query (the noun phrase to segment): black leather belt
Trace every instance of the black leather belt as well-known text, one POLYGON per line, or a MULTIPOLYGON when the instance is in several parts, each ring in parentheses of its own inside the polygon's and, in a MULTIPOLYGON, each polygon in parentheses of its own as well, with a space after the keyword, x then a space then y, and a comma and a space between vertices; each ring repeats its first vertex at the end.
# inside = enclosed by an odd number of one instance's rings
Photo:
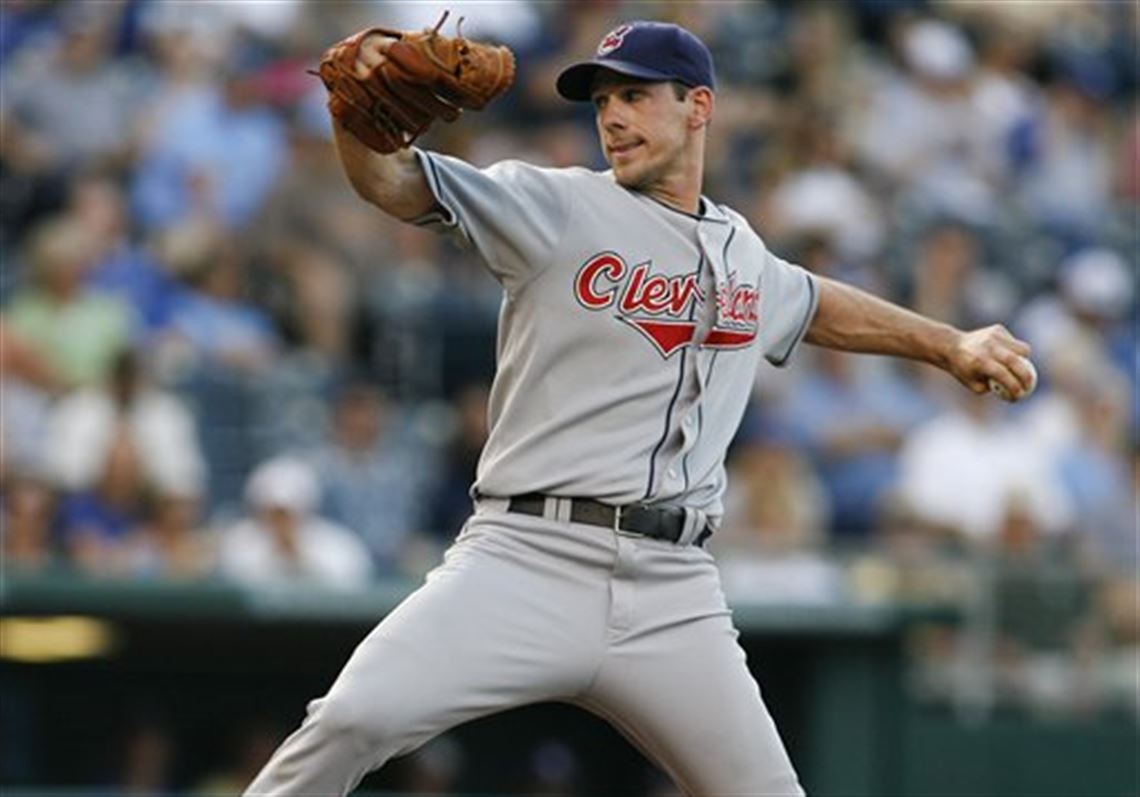
MULTIPOLYGON (((615 506, 591 499, 574 498, 570 500, 570 521, 608 528, 656 539, 677 543, 683 535, 686 518, 685 510, 675 507, 652 507, 639 505, 615 506)), ((545 516, 546 495, 534 493, 509 498, 508 511, 533 516, 545 516)), ((692 544, 702 546, 712 532, 707 526, 692 544)))

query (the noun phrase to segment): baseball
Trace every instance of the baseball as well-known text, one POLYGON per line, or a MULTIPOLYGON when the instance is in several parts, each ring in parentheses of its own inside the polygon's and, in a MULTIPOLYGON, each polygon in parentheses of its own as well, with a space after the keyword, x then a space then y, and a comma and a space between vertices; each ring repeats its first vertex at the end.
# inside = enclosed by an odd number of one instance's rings
POLYGON ((1029 359, 1025 357, 1021 358, 1022 363, 1029 371, 1031 375, 1029 386, 1018 393, 1012 395, 1007 391, 1005 387, 993 379, 989 379, 989 386, 990 392, 1006 402, 1016 402, 1024 399, 1031 395, 1035 390, 1038 382, 1038 376, 1034 365, 1029 359))

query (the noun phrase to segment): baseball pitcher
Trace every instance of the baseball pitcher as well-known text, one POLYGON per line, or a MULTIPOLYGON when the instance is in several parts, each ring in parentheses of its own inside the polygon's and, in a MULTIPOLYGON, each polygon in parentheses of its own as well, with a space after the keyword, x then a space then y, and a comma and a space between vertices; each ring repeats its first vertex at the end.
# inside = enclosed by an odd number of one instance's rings
POLYGON ((366 774, 454 726, 491 713, 539 701, 564 701, 603 717, 692 795, 797 795, 803 792, 741 649, 706 541, 718 528, 725 485, 724 454, 746 408, 759 358, 784 364, 801 343, 919 359, 944 369, 978 394, 996 384, 1015 398, 1033 389, 1027 347, 999 326, 965 333, 780 260, 738 213, 701 195, 706 131, 715 114, 716 87, 712 57, 700 39, 676 25, 639 21, 621 25, 604 37, 592 59, 567 67, 556 82, 566 100, 591 103, 609 171, 542 168, 510 159, 481 170, 461 160, 410 146, 429 125, 482 107, 509 88, 516 67, 510 51, 429 30, 414 33, 369 28, 330 48, 321 64, 340 161, 359 196, 396 218, 457 238, 503 285, 497 371, 489 402, 490 432, 473 488, 474 512, 438 568, 359 645, 325 696, 309 704, 307 716, 248 788, 247 795, 344 795, 366 774))

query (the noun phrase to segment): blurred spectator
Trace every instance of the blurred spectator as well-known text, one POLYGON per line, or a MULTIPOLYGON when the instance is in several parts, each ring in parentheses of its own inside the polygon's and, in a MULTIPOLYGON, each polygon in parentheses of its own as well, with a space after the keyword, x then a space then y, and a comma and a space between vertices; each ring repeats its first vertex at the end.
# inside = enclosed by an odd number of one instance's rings
POLYGON ((10 333, 5 318, 0 313, 0 484, 12 473, 37 472, 43 468, 43 438, 54 394, 61 386, 54 371, 34 349, 10 333))
MULTIPOLYGON (((368 301, 373 321, 371 366, 385 379, 402 384, 409 395, 438 395, 443 391, 442 376, 446 375, 443 348, 449 329, 473 323, 471 303, 475 292, 456 275, 448 274, 444 267, 444 252, 439 238, 411 225, 404 225, 391 232, 386 268, 368 282, 368 301)), ((463 263, 471 273, 483 270, 470 263, 463 263)))
POLYGON ((1060 285, 1067 307, 1083 330, 1093 333, 1101 341, 1106 353, 1123 372, 1131 371, 1137 366, 1136 319, 1135 289, 1137 274, 1135 265, 1131 268, 1117 252, 1104 248, 1092 248, 1077 252, 1060 265, 1060 285))
POLYGON ((58 20, 50 0, 11 0, 0 7, 0 63, 4 63, 8 57, 30 42, 37 42, 57 35, 58 20))
POLYGON ((289 159, 250 232, 258 241, 258 248, 267 259, 278 259, 293 244, 298 243, 324 251, 358 275, 380 272, 389 255, 390 237, 402 226, 380 214, 357 198, 347 186, 331 141, 331 125, 325 105, 326 92, 318 80, 313 82, 310 93, 306 94, 294 111, 289 132, 289 159))
POLYGON ((825 113, 805 109, 794 117, 791 137, 796 153, 796 167, 774 189, 770 208, 773 218, 766 221, 766 231, 782 236, 808 233, 825 234, 835 245, 839 256, 859 263, 878 253, 884 233, 881 212, 875 199, 851 170, 851 159, 845 143, 839 135, 836 122, 825 113))
POLYGON ((269 294, 266 303, 293 347, 317 355, 332 365, 349 365, 359 296, 355 279, 329 251, 295 239, 281 240, 282 246, 276 247, 270 264, 274 272, 275 284, 263 293, 269 294))
POLYGON ((18 474, 5 479, 3 492, 0 496, 0 562, 6 571, 40 572, 52 569, 59 565, 53 544, 55 495, 50 486, 45 480, 18 474))
POLYGON ((199 445, 195 418, 177 397, 151 384, 140 356, 135 351, 125 350, 116 357, 110 377, 105 385, 80 390, 62 400, 53 412, 46 440, 46 461, 54 480, 64 489, 74 491, 90 488, 99 478, 110 452, 117 447, 129 447, 138 465, 141 489, 180 494, 197 494, 206 482, 205 464, 199 445))
MULTIPOLYGON (((947 606, 963 607, 968 597, 977 593, 977 563, 969 557, 974 551, 962 551, 957 540, 948 540, 933 529, 895 494, 885 499, 871 545, 852 557, 849 576, 852 597, 866 603, 900 603, 914 605, 947 606)), ((932 651, 935 658, 944 658, 946 651, 932 651)))
POLYGON ((1083 394, 1099 388, 1087 381, 1097 376, 1102 369, 1112 370, 1093 337, 1077 332, 1067 339, 1042 350, 1042 355, 1035 358, 1040 366, 1040 377, 1047 385, 1046 389, 1037 393, 1025 409, 1022 418, 1033 437, 1054 458, 1060 457, 1063 452, 1079 444, 1082 437, 1080 410, 1083 394))
POLYGON ((170 313, 169 321, 158 342, 160 358, 164 365, 182 362, 256 372, 270 365, 279 352, 277 336, 266 313, 248 299, 244 255, 237 242, 210 223, 195 220, 170 229, 160 238, 159 251, 163 264, 187 284, 187 289, 180 293, 170 313))
POLYGON ((93 265, 87 277, 87 284, 96 291, 118 297, 134 308, 140 327, 136 332, 141 338, 166 325, 179 288, 170 275, 159 266, 151 254, 132 239, 125 196, 119 182, 108 173, 93 171, 78 176, 71 182, 68 200, 68 213, 91 235, 93 265))
POLYGON ((96 384, 108 375, 114 356, 128 344, 132 319, 131 308, 118 299, 93 293, 84 283, 91 269, 94 240, 75 218, 59 217, 36 228, 27 246, 27 254, 32 273, 32 283, 15 294, 5 309, 6 331, 26 347, 29 353, 40 358, 56 383, 66 387, 96 384))
POLYGON ((247 483, 246 498, 251 515, 222 531, 219 551, 221 572, 227 578, 243 584, 258 585, 301 581, 348 589, 365 585, 372 573, 369 552, 355 533, 316 514, 320 500, 318 477, 311 467, 296 459, 281 457, 264 462, 256 468, 247 483))
POLYGON ((979 67, 973 84, 971 100, 978 113, 985 172, 992 176, 1000 188, 1008 189, 1012 184, 1025 153, 1018 149, 1020 135, 1039 107, 1041 92, 1028 75, 1037 54, 1033 33, 1025 26, 995 17, 975 27, 979 37, 979 67))
POLYGON ((896 187, 905 188, 932 209, 981 222, 992 214, 992 193, 987 181, 982 119, 969 94, 975 66, 974 52, 962 32, 947 22, 929 19, 903 25, 898 40, 900 55, 906 71, 885 70, 875 77, 869 100, 855 126, 855 147, 863 162, 896 187))
POLYGON ((1140 718, 1140 692, 1136 688, 1136 674, 1140 666, 1140 601, 1136 600, 1140 592, 1140 580, 1134 569, 1131 573, 1108 578, 1098 591, 1097 602, 1104 628, 1105 641, 1107 649, 1102 657, 1099 680, 1104 701, 1108 706, 1123 706, 1133 717, 1140 718))
POLYGON ((385 574, 402 570, 409 543, 425 531, 429 490, 433 482, 433 463, 423 441, 399 416, 399 411, 373 386, 359 382, 346 385, 335 399, 329 440, 307 458, 320 476, 323 515, 357 533, 368 547, 377 569, 385 574))
POLYGON ((449 540, 457 534, 471 510, 470 489, 474 482, 479 459, 489 431, 487 411, 489 392, 484 384, 472 384, 461 391, 456 400, 457 428, 445 456, 439 483, 429 503, 432 514, 430 528, 444 539, 449 540))
POLYGON ((930 528, 966 543, 994 547, 1007 514, 1015 502, 1045 534, 1056 534, 1071 529, 1074 519, 1072 505, 1057 479, 1054 461, 1025 426, 1011 419, 1007 410, 990 395, 977 396, 958 390, 956 407, 917 427, 904 443, 900 452, 899 497, 918 520, 930 528))
POLYGON ((1008 502, 998 533, 993 585, 996 632, 997 698, 1052 713, 1062 710, 1088 710, 1095 699, 1093 675, 1085 654, 1092 628, 1092 592, 1087 574, 1073 567, 1071 553, 1061 544, 1046 538, 1026 502, 1021 497, 1008 502))
POLYGON ((318 354, 331 362, 363 364, 367 343, 359 340, 365 321, 365 280, 383 271, 397 226, 345 189, 345 182, 331 144, 331 129, 325 106, 325 90, 317 81, 295 110, 290 128, 290 159, 250 231, 254 255, 272 270, 275 281, 264 299, 282 328, 295 344, 318 354))
POLYGON ((46 393, 53 393, 63 388, 55 373, 43 357, 30 345, 22 340, 10 328, 10 324, 4 316, 0 314, 0 375, 6 380, 16 381, 46 393))
MULTIPOLYGON (((830 4, 814 4, 802 7, 797 14, 789 14, 787 46, 794 93, 797 100, 808 107, 823 108, 838 108, 857 90, 858 84, 852 85, 855 70, 853 63, 859 55, 852 46, 852 19, 842 6, 830 4)), ((748 43, 738 42, 746 47, 748 43)))
POLYGON ((783 551, 806 550, 822 544, 829 524, 832 509, 824 486, 799 448, 797 440, 774 420, 758 418, 748 423, 732 459, 725 515, 716 540, 738 553, 777 554, 783 551))
POLYGON ((97 480, 91 485, 65 496, 61 504, 60 515, 61 535, 71 563, 79 570, 94 576, 110 576, 119 574, 123 542, 141 519, 146 496, 144 476, 138 450, 127 435, 120 434, 115 437, 101 462, 97 480))
POLYGON ((1129 372, 1136 368, 1135 302, 1135 273, 1117 252, 1104 248, 1090 248, 1077 251, 1062 261, 1057 270, 1058 293, 1045 293, 1026 305, 1017 320, 1016 328, 1034 347, 1036 356, 1047 359, 1057 350, 1083 335, 1110 357, 1122 371, 1129 372))
POLYGON ((977 235, 969 226, 949 218, 931 223, 923 232, 912 275, 914 282, 912 304, 916 311, 963 328, 973 328, 997 322, 1007 317, 1014 307, 1018 296, 1010 277, 984 267, 982 247, 977 235))
POLYGON ((159 90, 159 100, 153 107, 132 184, 132 202, 137 218, 147 229, 160 229, 196 216, 212 219, 229 228, 245 226, 259 212, 286 161, 285 125, 258 96, 249 65, 240 62, 245 51, 238 49, 224 66, 219 81, 203 80, 203 58, 193 50, 204 45, 203 37, 166 31, 171 37, 157 40, 166 73, 159 90))
POLYGON ((847 543, 865 541, 876 525, 883 500, 898 478, 898 451, 907 433, 916 425, 931 418, 939 408, 913 380, 901 377, 894 364, 856 357, 833 350, 812 351, 815 368, 805 374, 797 388, 778 409, 778 421, 787 425, 806 452, 810 453, 825 486, 833 512, 832 527, 836 542, 847 543))
POLYGON ((1120 143, 1113 172, 1118 182, 1117 190, 1123 200, 1132 204, 1140 204, 1140 107, 1134 97, 1129 115, 1133 119, 1120 143))
POLYGON ((1094 54, 1072 54, 1056 64, 1057 74, 1047 88, 1046 101, 1022 132, 1024 157, 1021 180, 1021 196, 1026 208, 1048 229, 1072 242, 1083 242, 1096 234, 1110 214, 1113 189, 1112 152, 1104 133, 1109 120, 1107 102, 1115 88, 1115 78, 1108 64, 1094 54))
POLYGON ((1058 464, 1060 477, 1073 501, 1075 512, 1081 523, 1081 536, 1102 568, 1134 574, 1140 562, 1140 554, 1137 550, 1137 508, 1126 454, 1130 439, 1127 433, 1130 407, 1135 399, 1126 378, 1106 363, 1094 361, 1085 368, 1074 388, 1078 424, 1076 437, 1061 451, 1058 464))
POLYGON ((80 165, 124 163, 132 139, 131 130, 135 115, 145 99, 144 85, 128 62, 113 58, 117 20, 126 4, 68 4, 59 15, 60 35, 50 48, 26 51, 5 65, 0 113, 4 118, 5 135, 12 138, 6 146, 23 167, 42 172, 75 168, 80 165), (77 109, 81 109, 82 123, 77 123, 77 109))
POLYGON ((212 575, 215 568, 215 554, 213 540, 199 525, 201 506, 200 496, 192 492, 183 493, 169 490, 151 495, 137 524, 122 541, 117 568, 121 574, 134 578, 163 579, 179 581, 200 579, 212 575))
POLYGON ((771 603, 831 603, 843 597, 843 576, 840 567, 826 557, 826 532, 831 508, 826 491, 791 437, 760 421, 735 453, 730 468, 725 514, 721 526, 708 544, 718 558, 725 591, 736 599, 771 603))

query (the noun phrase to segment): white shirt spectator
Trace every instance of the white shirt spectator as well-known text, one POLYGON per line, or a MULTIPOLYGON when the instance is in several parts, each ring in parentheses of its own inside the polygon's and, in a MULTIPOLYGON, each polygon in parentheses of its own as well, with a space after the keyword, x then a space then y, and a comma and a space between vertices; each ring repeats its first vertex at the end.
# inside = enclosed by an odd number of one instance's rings
POLYGON ((309 517, 302 520, 297 529, 297 549, 295 559, 286 555, 275 541, 270 530, 255 518, 242 520, 224 532, 220 552, 220 567, 224 576, 234 581, 250 585, 262 585, 296 579, 309 581, 328 586, 351 588, 366 584, 372 574, 368 551, 354 534, 344 527, 317 517, 309 517))
POLYGON ((882 219, 875 200, 851 174, 835 166, 819 165, 796 173, 788 177, 775 191, 773 197, 774 209, 789 232, 824 230, 829 233, 843 256, 861 262, 877 253, 882 241, 882 219))
MULTIPOLYGON (((999 417, 977 417, 956 409, 917 428, 907 440, 900 454, 900 497, 922 521, 957 530, 978 541, 987 542, 995 538, 1012 500, 1024 502, 1039 528, 1050 534, 1066 530, 1073 521, 1072 505, 1055 475, 1054 460, 1026 428, 999 417)), ((993 402, 992 397, 970 397, 966 401, 993 402)))
POLYGON ((92 486, 102 473, 104 464, 122 422, 127 427, 149 483, 163 492, 199 494, 206 482, 206 464, 199 445, 196 424, 192 414, 176 396, 151 388, 142 388, 125 409, 120 409, 105 389, 87 389, 71 394, 60 402, 49 421, 45 457, 50 475, 59 486, 67 490, 79 490, 92 486))
POLYGON ((219 548, 219 567, 226 578, 249 585, 262 585, 299 580, 335 587, 352 588, 362 586, 372 575, 371 554, 363 543, 351 530, 315 515, 321 493, 316 474, 307 463, 288 457, 277 457, 257 466, 246 485, 246 498, 254 514, 224 531, 219 548))

